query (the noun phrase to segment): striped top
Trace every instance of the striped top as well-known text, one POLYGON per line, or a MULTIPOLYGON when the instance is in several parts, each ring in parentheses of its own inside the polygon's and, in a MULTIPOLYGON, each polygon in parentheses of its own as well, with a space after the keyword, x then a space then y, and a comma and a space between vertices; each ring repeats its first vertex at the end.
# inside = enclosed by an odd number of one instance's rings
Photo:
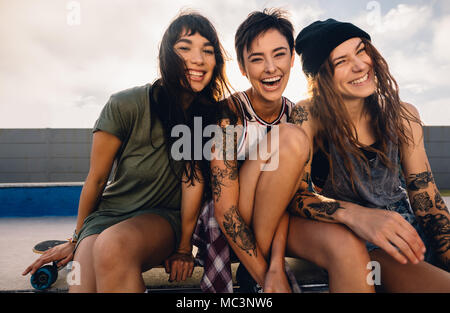
POLYGON ((242 161, 248 158, 251 151, 256 148, 261 139, 265 136, 272 126, 287 122, 290 112, 295 104, 285 97, 282 97, 282 107, 278 116, 273 122, 269 123, 265 121, 257 115, 246 92, 238 92, 236 95, 244 117, 242 134, 239 140, 237 154, 238 160, 242 161))

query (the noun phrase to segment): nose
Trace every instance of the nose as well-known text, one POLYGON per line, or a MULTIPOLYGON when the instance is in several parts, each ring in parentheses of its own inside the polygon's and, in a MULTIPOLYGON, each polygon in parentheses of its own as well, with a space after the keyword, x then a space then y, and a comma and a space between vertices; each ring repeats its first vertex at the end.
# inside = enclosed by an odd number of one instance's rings
POLYGON ((276 67, 275 64, 271 58, 267 58, 265 61, 265 69, 264 67, 265 72, 270 73, 272 73, 276 71, 276 67))
POLYGON ((199 65, 204 63, 204 57, 203 52, 199 49, 193 49, 191 54, 190 57, 190 61, 191 63, 199 65))
POLYGON ((362 71, 366 69, 367 65, 364 61, 357 57, 355 57, 352 62, 353 64, 352 69, 354 72, 358 72, 362 71))

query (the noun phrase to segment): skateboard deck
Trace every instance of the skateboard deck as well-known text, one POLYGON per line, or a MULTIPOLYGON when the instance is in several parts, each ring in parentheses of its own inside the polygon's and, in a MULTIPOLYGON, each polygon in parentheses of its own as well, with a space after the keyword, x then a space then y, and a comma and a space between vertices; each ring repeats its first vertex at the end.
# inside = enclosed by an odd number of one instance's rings
POLYGON ((33 252, 40 254, 42 254, 46 252, 48 250, 54 247, 67 242, 69 241, 65 240, 64 241, 58 240, 46 240, 48 241, 43 241, 37 244, 33 247, 33 252))

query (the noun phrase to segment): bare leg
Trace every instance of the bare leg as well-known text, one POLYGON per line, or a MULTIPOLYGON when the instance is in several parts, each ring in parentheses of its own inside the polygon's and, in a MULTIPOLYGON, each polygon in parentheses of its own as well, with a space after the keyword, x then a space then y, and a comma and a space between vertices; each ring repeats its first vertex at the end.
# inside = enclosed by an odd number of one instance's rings
MULTIPOLYGON (((267 161, 262 159, 254 160, 247 160, 241 168, 239 175, 240 183, 240 191, 239 208, 241 215, 246 222, 253 225, 256 240, 258 243, 264 256, 268 256, 273 239, 281 218, 294 194, 297 189, 304 166, 309 155, 309 142, 305 133, 299 128, 293 125, 284 124, 279 127, 279 141, 277 147, 277 151, 271 151, 271 153, 277 153, 279 159, 278 166, 274 170, 268 171, 263 171, 262 168, 267 161)), ((272 138, 269 138, 268 145, 270 146, 272 138)))
POLYGON ((272 160, 264 160, 260 158, 256 160, 247 160, 241 168, 239 176, 240 184, 239 210, 242 217, 247 224, 253 226, 256 240, 265 258, 269 258, 271 247, 273 242, 271 261, 264 283, 265 292, 291 292, 285 272, 284 263, 284 256, 289 219, 286 208, 299 184, 301 175, 309 153, 309 144, 306 135, 297 126, 287 125, 280 125, 279 140, 275 146, 276 151, 270 151, 272 136, 268 136, 267 144, 263 141, 262 149, 276 155, 278 159, 278 166, 269 171, 263 171, 264 166, 272 160), (283 214, 287 215, 283 221, 283 214))
POLYGON ((375 261, 380 262, 381 274, 381 282, 385 291, 390 292, 412 293, 425 292, 443 292, 447 293, 450 292, 450 273, 447 272, 426 262, 421 262, 415 265, 410 263, 404 265, 399 263, 381 249, 376 249, 370 252, 370 257, 375 261))
POLYGON ((374 287, 368 284, 366 279, 370 272, 366 267, 370 260, 365 243, 346 227, 342 225, 315 221, 292 216, 290 218, 287 249, 287 255, 294 257, 306 259, 327 270, 329 275, 329 288, 330 292, 374 292, 374 287))
POLYGON ((274 237, 273 244, 272 242, 271 256, 269 269, 266 275, 264 291, 269 293, 272 292, 280 292, 289 293, 292 291, 289 284, 287 277, 285 273, 285 254, 286 246, 289 224, 289 214, 285 212, 280 222, 274 237))
POLYGON ((169 223, 163 218, 154 214, 143 214, 117 224, 109 228, 99 235, 94 246, 94 265, 98 292, 141 292, 145 291, 145 285, 142 276, 142 271, 146 270, 154 266, 161 264, 175 249, 175 235, 169 223))
POLYGON ((80 269, 80 285, 75 285, 69 286, 69 293, 96 293, 96 285, 95 272, 93 262, 93 247, 98 236, 99 235, 93 235, 83 239, 80 243, 75 253, 74 260, 79 263, 80 269))

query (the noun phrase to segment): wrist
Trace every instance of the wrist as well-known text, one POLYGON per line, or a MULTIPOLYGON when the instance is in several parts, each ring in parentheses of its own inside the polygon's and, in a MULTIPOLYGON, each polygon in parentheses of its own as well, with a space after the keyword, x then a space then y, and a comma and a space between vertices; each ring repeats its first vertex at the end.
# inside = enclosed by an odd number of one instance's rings
POLYGON ((68 239, 69 242, 73 244, 76 244, 78 241, 78 235, 76 229, 75 229, 73 234, 71 238, 68 239))
POLYGON ((180 244, 180 245, 176 251, 177 253, 182 254, 192 254, 192 245, 184 245, 180 244))
POLYGON ((351 225, 351 218, 355 205, 354 203, 343 201, 338 201, 340 205, 340 209, 336 211, 335 216, 336 221, 337 221, 342 224, 349 226, 350 223, 351 225))

